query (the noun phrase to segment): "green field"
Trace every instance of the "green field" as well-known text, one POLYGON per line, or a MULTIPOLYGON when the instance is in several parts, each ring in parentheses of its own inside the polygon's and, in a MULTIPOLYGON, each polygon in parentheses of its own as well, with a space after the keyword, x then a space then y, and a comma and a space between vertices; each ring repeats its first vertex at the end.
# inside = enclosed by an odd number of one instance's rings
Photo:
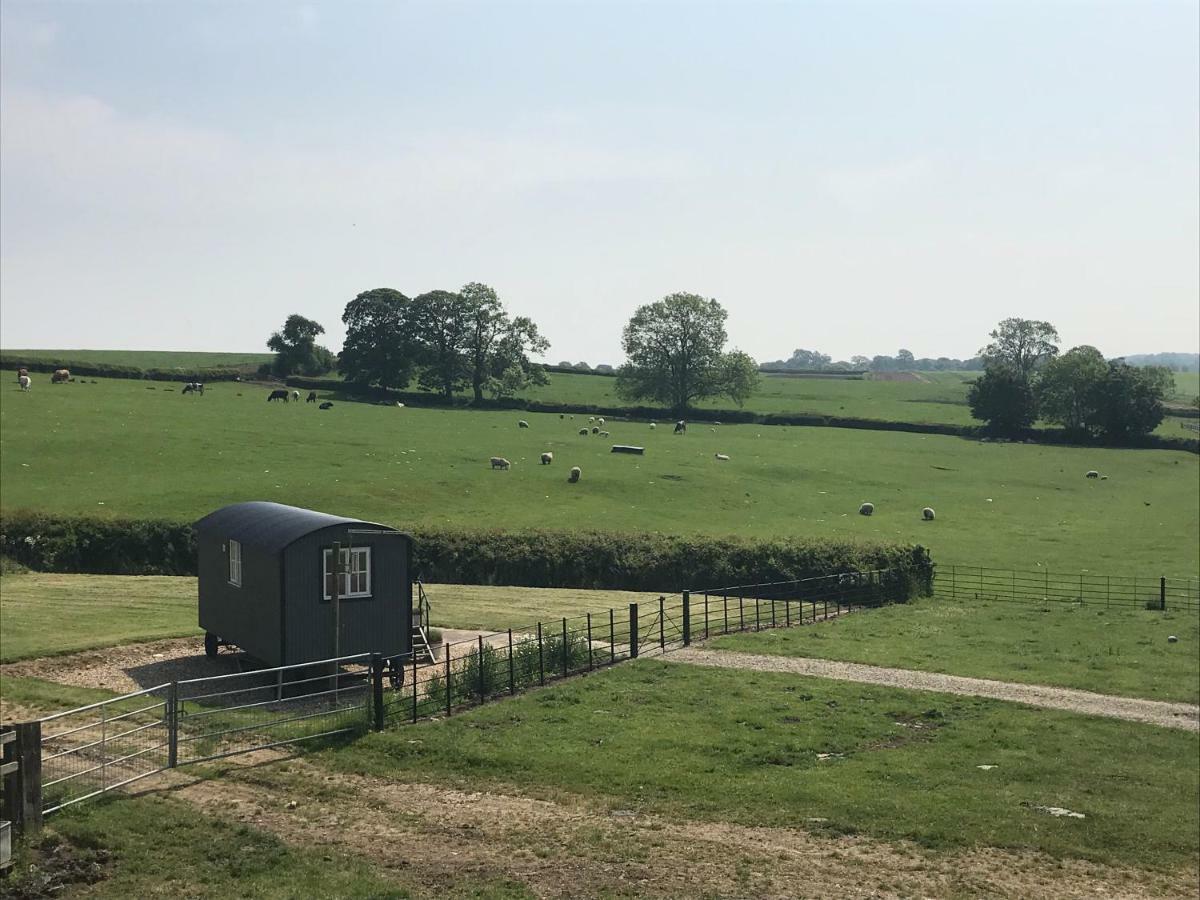
POLYGON ((834 682, 779 674, 724 671, 646 659, 478 709, 447 721, 376 733, 321 758, 334 768, 402 781, 437 778, 472 791, 511 784, 536 796, 584 795, 624 808, 676 817, 911 840, 934 849, 989 846, 1042 851, 1054 855, 1154 867, 1193 865, 1200 842, 1198 735, 985 700, 834 682), (1059 806, 1083 813, 1086 819, 1054 819, 1034 806, 1059 806))
POLYGON ((1055 685, 1117 695, 1194 703, 1200 702, 1200 616, 1194 611, 1149 611, 1133 608, 1101 608, 1057 603, 1033 605, 988 601, 929 598, 835 619, 804 627, 718 637, 709 644, 715 649, 827 659, 1036 684, 1055 685), (1166 640, 1172 633, 1180 638, 1175 645, 1166 640))
POLYGON ((231 367, 254 370, 263 363, 274 359, 273 353, 246 353, 178 351, 91 350, 74 349, 0 349, 0 355, 28 363, 76 364, 93 365, 99 364, 163 370, 179 369, 182 374, 203 369, 231 367))
POLYGON ((526 414, 530 429, 517 429, 517 413, 450 411, 340 402, 325 412, 310 404, 267 404, 264 388, 230 383, 214 385, 204 397, 187 397, 144 382, 104 379, 97 384, 39 385, 32 392, 0 391, 0 473, 3 508, 111 517, 152 517, 188 521, 226 504, 249 499, 272 500, 406 526, 518 527, 835 538, 922 543, 942 562, 1028 568, 1038 562, 1060 572, 1194 574, 1200 561, 1200 458, 1185 452, 1100 449, 985 443, 949 436, 802 427, 698 426, 682 437, 639 423, 609 422, 610 439, 575 434, 586 419, 526 414), (611 454, 608 447, 617 442, 645 445, 645 456, 611 454), (491 470, 487 460, 497 454, 515 462, 511 471, 491 470), (937 509, 937 522, 921 522, 920 511, 927 504, 937 509), (567 484, 567 468, 582 466, 582 482, 567 484), (877 507, 870 519, 855 513, 866 499, 877 507), (1105 482, 1083 478, 1089 468, 1107 473, 1105 482), (553 466, 537 465, 544 450, 556 453, 553 466))

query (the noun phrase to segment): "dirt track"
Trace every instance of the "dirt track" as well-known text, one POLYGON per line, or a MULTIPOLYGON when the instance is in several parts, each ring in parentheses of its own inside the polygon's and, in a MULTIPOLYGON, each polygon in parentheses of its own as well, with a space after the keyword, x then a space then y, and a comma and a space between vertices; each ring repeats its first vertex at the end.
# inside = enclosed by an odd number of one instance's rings
POLYGON ((787 673, 910 689, 977 696, 1098 716, 1122 719, 1190 731, 1200 731, 1200 707, 1184 704, 1120 697, 1064 688, 1008 682, 818 659, 748 654, 695 648, 686 648, 662 657, 666 661, 725 668, 787 673))

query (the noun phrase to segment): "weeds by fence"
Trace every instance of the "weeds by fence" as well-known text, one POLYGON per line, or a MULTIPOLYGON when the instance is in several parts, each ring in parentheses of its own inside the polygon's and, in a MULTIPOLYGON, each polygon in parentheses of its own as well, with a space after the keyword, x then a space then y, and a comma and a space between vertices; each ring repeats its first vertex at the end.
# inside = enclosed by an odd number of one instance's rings
POLYGON ((1120 606, 1165 610, 1172 609, 1200 611, 1200 579, 1193 577, 1141 576, 1118 576, 1088 573, 1070 574, 1035 571, 1004 570, 984 567, 940 564, 937 568, 934 580, 934 595, 946 600, 982 599, 1024 603, 1073 603, 1085 605, 1120 606))

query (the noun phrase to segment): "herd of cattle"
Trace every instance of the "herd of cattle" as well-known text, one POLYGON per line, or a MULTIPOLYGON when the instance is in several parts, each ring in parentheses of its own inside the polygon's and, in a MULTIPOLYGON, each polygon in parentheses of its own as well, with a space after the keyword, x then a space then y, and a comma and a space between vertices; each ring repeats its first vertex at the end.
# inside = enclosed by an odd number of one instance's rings
MULTIPOLYGON (((300 402, 300 391, 283 389, 272 389, 268 396, 268 402, 281 400, 285 403, 291 401, 300 402)), ((197 381, 186 382, 181 390, 181 395, 196 395, 203 396, 205 392, 205 383, 197 381)), ((17 383, 21 391, 29 391, 32 386, 32 380, 27 368, 22 367, 17 370, 17 383)), ((74 381, 68 369, 60 368, 53 371, 50 380, 52 384, 60 384, 74 381)), ((318 403, 318 408, 322 410, 332 409, 333 405, 331 401, 318 402, 318 396, 316 391, 310 391, 305 402, 310 403, 318 403)))

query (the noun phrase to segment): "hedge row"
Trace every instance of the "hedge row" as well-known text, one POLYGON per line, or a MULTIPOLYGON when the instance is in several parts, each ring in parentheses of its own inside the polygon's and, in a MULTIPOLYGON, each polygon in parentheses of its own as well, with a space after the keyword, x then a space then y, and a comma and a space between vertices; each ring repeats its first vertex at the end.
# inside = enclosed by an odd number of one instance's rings
POLYGON ((28 361, 16 356, 0 354, 0 369, 15 371, 22 367, 31 372, 50 373, 60 368, 68 368, 73 376, 88 377, 100 377, 182 382, 193 379, 204 381, 229 381, 236 380, 252 372, 254 368, 220 367, 185 369, 145 369, 133 366, 102 363, 82 363, 66 360, 54 364, 40 360, 28 361))
MULTIPOLYGON (((412 531, 416 558, 413 570, 427 582, 676 592, 683 589, 789 580, 866 569, 892 569, 903 576, 916 592, 928 593, 934 567, 925 549, 912 545, 882 545, 816 540, 775 540, 751 542, 728 538, 592 532, 419 529, 412 531)), ((197 571, 195 538, 189 523, 155 520, 105 520, 16 512, 0 517, 0 553, 34 570, 78 573, 192 575, 197 571)))

